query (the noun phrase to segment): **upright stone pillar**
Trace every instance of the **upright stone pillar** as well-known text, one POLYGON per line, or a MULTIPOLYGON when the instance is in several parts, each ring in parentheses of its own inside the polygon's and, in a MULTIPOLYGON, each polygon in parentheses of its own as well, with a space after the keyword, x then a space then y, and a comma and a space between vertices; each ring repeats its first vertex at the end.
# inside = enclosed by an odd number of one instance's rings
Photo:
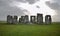
POLYGON ((13 17, 9 15, 7 17, 7 23, 8 23, 12 24, 13 22, 13 17))
POLYGON ((42 24, 43 22, 43 14, 39 14, 38 12, 37 17, 37 22, 38 24, 42 24))
POLYGON ((52 15, 46 15, 45 18, 45 23, 47 24, 51 24, 52 21, 51 16, 52 15))
POLYGON ((30 16, 30 21, 31 23, 35 23, 35 18, 37 17, 33 16, 30 16))
POLYGON ((29 17, 30 16, 26 15, 25 14, 24 23, 29 23, 29 17))
POLYGON ((10 19, 10 15, 8 15, 7 18, 7 23, 9 23, 10 19))
POLYGON ((21 23, 24 23, 24 20, 25 16, 21 16, 21 23))
POLYGON ((13 21, 14 24, 18 23, 17 22, 18 17, 16 16, 14 16, 13 21))

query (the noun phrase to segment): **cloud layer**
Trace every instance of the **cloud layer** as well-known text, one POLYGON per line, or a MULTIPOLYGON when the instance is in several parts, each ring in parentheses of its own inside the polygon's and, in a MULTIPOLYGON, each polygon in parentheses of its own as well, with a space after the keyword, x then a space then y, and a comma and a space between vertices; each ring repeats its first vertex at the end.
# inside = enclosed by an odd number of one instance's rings
POLYGON ((60 0, 50 0, 52 1, 47 1, 46 4, 47 5, 52 9, 55 10, 56 14, 54 17, 54 21, 55 21, 59 22, 60 20, 60 0))
POLYGON ((11 5, 11 3, 12 5, 14 1, 17 1, 14 3, 18 2, 25 3, 33 4, 37 2, 38 0, 0 0, 0 20, 6 20, 6 16, 9 15, 15 15, 20 16, 26 14, 24 12, 29 10, 19 8, 15 6, 11 5))

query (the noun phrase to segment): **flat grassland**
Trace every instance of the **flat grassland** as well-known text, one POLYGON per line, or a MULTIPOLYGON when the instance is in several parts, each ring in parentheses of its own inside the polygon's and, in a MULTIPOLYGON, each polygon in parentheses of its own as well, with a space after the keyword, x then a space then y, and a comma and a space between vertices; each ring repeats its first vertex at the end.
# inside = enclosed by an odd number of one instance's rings
POLYGON ((0 23, 0 36, 60 36, 60 23, 55 23, 48 25, 43 25, 31 24, 14 24, 16 25, 12 24, 0 23))

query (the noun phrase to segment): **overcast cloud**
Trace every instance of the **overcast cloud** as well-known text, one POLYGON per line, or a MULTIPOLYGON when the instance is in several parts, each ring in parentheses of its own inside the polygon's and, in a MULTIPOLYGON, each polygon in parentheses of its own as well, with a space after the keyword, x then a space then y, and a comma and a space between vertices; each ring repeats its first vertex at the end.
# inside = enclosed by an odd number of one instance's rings
MULTIPOLYGON (((40 3, 38 1, 40 1, 40 0, 0 0, 0 20, 6 20, 6 17, 7 15, 17 15, 17 16, 25 15, 27 13, 28 14, 28 12, 31 12, 31 14, 34 13, 34 14, 40 11, 40 7, 42 7, 42 6, 40 6, 40 3), (34 12, 31 12, 31 11, 36 10, 34 12), (20 5, 20 3, 22 4, 20 5), (27 5, 29 5, 27 6, 27 5), (26 7, 28 7, 26 8, 26 7), (28 9, 28 8, 30 8, 28 9), (32 9, 32 8, 34 8, 32 9), (39 11, 38 10, 39 9, 39 11), (26 3, 26 4, 25 4, 26 3), (24 5, 23 4, 24 4, 24 5), (21 5, 22 5, 22 6, 21 5), (25 6, 24 5, 25 5, 25 6), (33 6, 32 6, 33 5, 33 6), (18 6, 18 7, 17 6, 18 6), (19 7, 20 6, 20 7, 19 7), (23 7, 24 6, 24 7, 23 7)), ((52 9, 55 10, 56 14, 53 16, 53 19, 54 21, 57 21, 57 22, 60 21, 60 0, 51 0, 51 1, 46 1, 46 3, 45 3, 48 7, 52 9)), ((43 10, 44 14, 46 13, 43 10)), ((41 0, 43 4, 43 0, 41 0)), ((42 5, 42 4, 41 5, 42 5)))
POLYGON ((54 21, 60 22, 60 0, 50 0, 52 1, 47 1, 46 3, 51 9, 55 10, 56 14, 54 17, 54 21))
POLYGON ((28 10, 22 8, 22 9, 12 5, 10 4, 13 4, 14 1, 17 5, 16 1, 17 2, 26 3, 33 4, 37 1, 39 0, 0 0, 0 20, 6 20, 6 16, 9 15, 15 15, 20 16, 26 14, 23 12, 28 11, 28 10))

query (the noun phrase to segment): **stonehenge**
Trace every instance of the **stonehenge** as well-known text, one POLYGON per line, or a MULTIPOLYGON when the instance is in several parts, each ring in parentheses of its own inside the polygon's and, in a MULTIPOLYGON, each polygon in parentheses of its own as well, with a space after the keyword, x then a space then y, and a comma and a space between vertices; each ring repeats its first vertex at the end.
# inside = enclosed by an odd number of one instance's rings
POLYGON ((38 12, 37 17, 37 22, 38 24, 42 24, 43 22, 43 14, 39 14, 38 12))
POLYGON ((35 23, 35 20, 36 16, 30 16, 30 21, 31 23, 35 23))
MULTIPOLYGON (((29 23, 29 16, 27 15, 23 16, 22 15, 20 19, 19 17, 19 22, 22 23, 29 23)), ((31 23, 35 22, 35 16, 30 16, 30 21, 31 23), (33 20, 33 18, 34 18, 34 19, 33 20)))
POLYGON ((52 20, 50 15, 46 15, 45 18, 45 23, 47 24, 51 24, 52 20))
POLYGON ((10 17, 10 15, 8 15, 7 18, 7 23, 9 23, 10 17))
MULTIPOLYGON (((26 16, 21 16, 21 19, 20 17, 18 21, 17 18, 18 20, 18 16, 15 15, 15 16, 8 15, 7 18, 7 23, 13 24, 22 23, 30 23, 28 22, 32 23, 43 24, 44 23, 43 20, 43 14, 37 13, 37 16, 31 15, 32 16, 24 15, 26 16), (30 16, 30 20, 29 19, 30 16)), ((45 18, 45 24, 51 24, 52 22, 52 20, 51 15, 46 15, 45 18)))
POLYGON ((29 21, 29 16, 27 15, 23 16, 22 15, 20 19, 19 17, 19 23, 28 23, 29 21))
POLYGON ((12 24, 13 22, 13 17, 9 15, 7 17, 7 22, 12 24))
POLYGON ((18 17, 16 16, 14 16, 13 21, 14 24, 18 23, 17 22, 18 17))
POLYGON ((25 14, 24 23, 29 23, 29 17, 30 16, 26 15, 25 14))
POLYGON ((8 15, 7 18, 7 23, 14 24, 18 23, 17 22, 18 17, 16 16, 12 17, 14 16, 8 15))
POLYGON ((24 23, 24 17, 26 16, 21 16, 21 23, 24 23))

